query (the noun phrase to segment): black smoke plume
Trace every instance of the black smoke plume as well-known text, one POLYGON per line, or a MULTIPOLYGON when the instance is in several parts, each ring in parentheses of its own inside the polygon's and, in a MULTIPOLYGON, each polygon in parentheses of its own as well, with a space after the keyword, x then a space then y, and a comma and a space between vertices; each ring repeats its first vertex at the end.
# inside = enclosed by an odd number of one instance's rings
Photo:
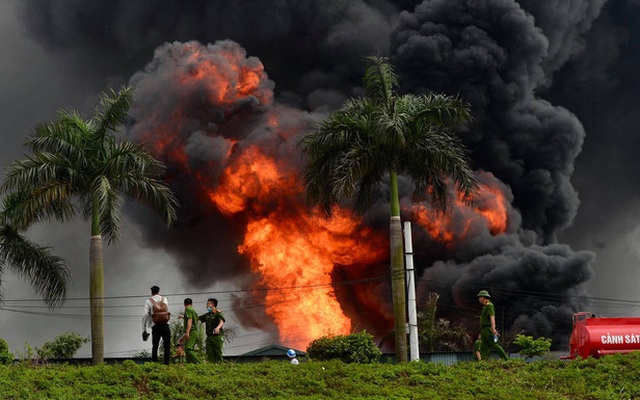
MULTIPOLYGON (((415 247, 427 249, 417 254, 416 264, 423 273, 420 292, 439 291, 442 314, 465 321, 472 330, 478 311, 475 295, 482 288, 493 292, 505 328, 553 337, 556 343, 566 343, 571 313, 589 305, 585 284, 592 278, 593 254, 558 243, 558 239, 573 224, 581 204, 572 182, 574 168, 587 134, 595 136, 594 143, 604 143, 609 126, 588 112, 595 106, 586 99, 599 96, 595 116, 603 116, 616 105, 624 115, 623 101, 638 94, 620 83, 621 97, 612 89, 609 77, 620 54, 628 54, 630 62, 616 67, 632 82, 638 82, 632 67, 638 64, 638 55, 623 37, 638 37, 637 1, 568 0, 555 7, 536 0, 325 1, 267 2, 177 1, 155 2, 105 1, 81 2, 31 0, 23 2, 23 17, 29 33, 52 51, 74 51, 89 58, 113 75, 130 76, 139 93, 130 134, 140 138, 149 132, 149 112, 171 113, 177 102, 188 96, 187 120, 176 134, 189 155, 188 164, 194 171, 206 167, 213 185, 223 165, 215 162, 228 153, 230 131, 242 142, 266 141, 273 154, 293 159, 295 138, 326 112, 339 106, 346 97, 357 95, 364 66, 362 56, 374 54, 388 55, 396 66, 403 91, 458 93, 473 105, 475 122, 461 135, 471 150, 476 168, 494 175, 511 195, 508 230, 499 236, 480 230, 448 247, 439 244, 418 229, 415 247), (171 79, 163 80, 163 71, 171 57, 169 49, 194 40, 214 46, 229 38, 263 64, 275 100, 267 105, 296 127, 294 137, 276 139, 265 121, 265 105, 247 98, 229 109, 207 108, 200 90, 184 93, 171 79), (614 22, 626 17, 627 33, 616 30, 614 22)), ((231 250, 242 237, 235 223, 203 208, 201 200, 192 196, 195 183, 174 169, 171 178, 183 202, 182 226, 170 232, 149 234, 150 245, 167 247, 179 260, 181 269, 194 284, 207 284, 201 278, 210 274, 231 280, 247 276, 246 259, 231 250), (202 238, 215 232, 215 238, 203 252, 202 238)), ((364 218, 371 227, 384 226, 388 207, 383 201, 364 218)), ((621 119, 613 129, 622 139, 631 122, 621 119)), ((410 203, 410 182, 405 182, 403 204, 410 203)), ((582 161, 590 172, 598 154, 594 149, 592 158, 582 161)), ((370 289, 384 303, 384 288, 370 289)), ((596 182, 582 185, 589 192, 598 190, 596 182)), ((616 181, 630 183, 627 173, 616 176, 616 181)), ((637 163, 628 151, 616 155, 637 163)), ((629 142, 630 149, 639 147, 637 140, 629 142)), ((604 183, 610 178, 601 174, 597 178, 604 183)), ((345 309, 358 309, 354 306, 345 302, 345 309)))

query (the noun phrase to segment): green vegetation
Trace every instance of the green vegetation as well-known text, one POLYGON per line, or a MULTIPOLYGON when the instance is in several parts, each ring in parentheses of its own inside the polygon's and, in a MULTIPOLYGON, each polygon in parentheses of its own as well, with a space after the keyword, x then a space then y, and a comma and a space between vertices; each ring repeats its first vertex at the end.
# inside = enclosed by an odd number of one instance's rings
POLYGON ((429 352, 440 351, 456 351, 471 350, 472 346, 472 342, 471 338, 464 327, 459 324, 453 324, 449 320, 442 318, 437 318, 437 304, 439 297, 438 293, 429 292, 426 297, 426 302, 422 309, 418 314, 419 341, 421 351, 429 352))
MULTIPOLYGON (((10 270, 26 280, 43 299, 46 304, 52 309, 60 305, 65 299, 70 276, 65 261, 61 258, 52 254, 49 247, 44 247, 34 243, 22 234, 29 228, 33 221, 24 221, 23 216, 23 199, 29 196, 24 193, 7 195, 3 200, 0 212, 0 289, 3 283, 2 275, 6 270, 10 270)), ((0 301, 3 297, 3 292, 0 290, 0 301)))
POLYGON ((45 342, 41 348, 37 350, 38 356, 41 360, 53 359, 72 358, 84 343, 89 342, 90 338, 85 338, 76 333, 66 333, 58 336, 52 341, 45 342))
POLYGON ((373 336, 364 331, 347 335, 325 336, 317 339, 312 342, 307 349, 307 353, 309 357, 315 360, 340 360, 346 363, 372 363, 377 362, 382 353, 373 341, 373 336))
POLYGON ((13 354, 10 351, 7 342, 3 339, 0 338, 0 364, 6 365, 12 363, 14 358, 13 354))
POLYGON ((536 356, 541 356, 548 352, 551 346, 552 340, 547 338, 541 337, 535 339, 531 336, 521 335, 523 334, 517 334, 513 342, 516 345, 520 346, 519 354, 529 359, 530 359, 536 356))
POLYGON ((80 398, 103 399, 109 398, 128 399, 179 399, 212 398, 229 399, 290 398, 315 399, 540 399, 640 399, 640 353, 635 354, 609 356, 599 360, 591 359, 580 361, 539 361, 528 363, 521 360, 502 361, 466 362, 451 366, 420 362, 397 364, 347 364, 337 361, 325 362, 309 361, 293 367, 286 361, 273 361, 249 364, 234 363, 166 366, 155 363, 139 365, 129 361, 119 365, 30 367, 22 365, 0 367, 0 391, 3 399, 76 399, 80 398))

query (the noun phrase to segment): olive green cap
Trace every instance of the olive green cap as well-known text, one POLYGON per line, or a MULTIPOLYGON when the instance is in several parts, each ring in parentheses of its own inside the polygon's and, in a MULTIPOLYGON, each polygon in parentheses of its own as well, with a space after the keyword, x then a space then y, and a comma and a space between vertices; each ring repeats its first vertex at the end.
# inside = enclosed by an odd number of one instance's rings
POLYGON ((491 298, 491 297, 488 292, 489 291, 483 290, 482 290, 478 293, 477 297, 480 297, 491 298))

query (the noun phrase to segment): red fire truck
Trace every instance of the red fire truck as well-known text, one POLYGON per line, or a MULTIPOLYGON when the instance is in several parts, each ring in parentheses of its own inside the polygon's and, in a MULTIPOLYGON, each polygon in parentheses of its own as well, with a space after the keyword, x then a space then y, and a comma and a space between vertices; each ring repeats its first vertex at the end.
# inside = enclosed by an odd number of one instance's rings
POLYGON ((574 359, 578 357, 585 358, 591 356, 597 358, 603 355, 621 353, 628 353, 633 351, 640 350, 640 318, 615 318, 597 317, 593 314, 589 312, 578 312, 572 317, 573 328, 570 340, 570 355, 562 358, 574 359))

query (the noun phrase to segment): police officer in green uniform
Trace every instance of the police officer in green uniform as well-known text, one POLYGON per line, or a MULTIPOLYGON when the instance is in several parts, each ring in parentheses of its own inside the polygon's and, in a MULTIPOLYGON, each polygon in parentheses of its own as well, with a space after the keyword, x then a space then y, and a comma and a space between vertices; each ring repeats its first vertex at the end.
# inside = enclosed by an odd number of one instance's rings
POLYGON ((207 313, 199 317, 199 320, 205 324, 206 329, 206 350, 207 358, 210 363, 217 363, 222 362, 223 332, 222 328, 225 322, 225 319, 223 313, 217 309, 218 301, 214 298, 209 298, 207 301, 207 313))
POLYGON ((474 355, 477 361, 479 361, 482 359, 481 352, 481 347, 482 343, 481 338, 479 333, 478 338, 474 343, 473 352, 474 350, 474 355))
POLYGON ((196 321, 198 320, 198 316, 192 305, 192 298, 185 298, 184 303, 185 309, 183 319, 185 332, 182 339, 184 343, 184 350, 187 363, 191 363, 198 364, 202 363, 195 349, 195 345, 197 342, 197 332, 196 321))
POLYGON ((506 353, 494 338, 497 338, 498 332, 495 327, 495 307, 491 302, 489 293, 484 289, 477 294, 479 301, 483 306, 482 312, 480 318, 481 334, 481 342, 480 351, 482 359, 486 359, 492 351, 496 351, 502 359, 507 360, 508 356, 506 353))

